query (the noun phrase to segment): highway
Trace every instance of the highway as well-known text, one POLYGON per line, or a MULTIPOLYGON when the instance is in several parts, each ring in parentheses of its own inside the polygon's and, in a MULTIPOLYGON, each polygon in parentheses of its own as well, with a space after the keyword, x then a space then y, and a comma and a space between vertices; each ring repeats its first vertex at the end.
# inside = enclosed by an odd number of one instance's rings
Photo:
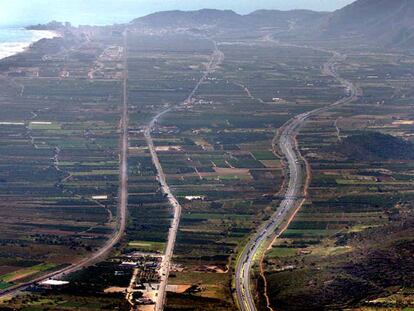
POLYGON ((276 211, 268 221, 262 225, 248 242, 237 261, 235 274, 236 298, 240 311, 255 311, 257 310, 250 283, 251 279, 251 270, 255 257, 261 247, 266 241, 270 242, 275 236, 275 232, 285 220, 288 223, 293 220, 295 213, 303 204, 307 186, 306 179, 307 162, 303 158, 299 150, 296 139, 297 135, 304 124, 309 118, 336 106, 346 104, 355 101, 359 95, 359 90, 354 84, 340 77, 335 68, 336 63, 346 57, 336 52, 314 48, 306 46, 308 48, 333 54, 329 61, 325 64, 322 70, 324 74, 334 77, 347 90, 348 95, 342 99, 328 106, 316 109, 296 116, 287 122, 272 142, 275 151, 277 142, 280 152, 284 155, 284 160, 287 166, 287 176, 289 179, 284 198, 276 211))
POLYGON ((161 278, 155 308, 156 311, 162 311, 164 307, 166 299, 166 291, 173 253, 181 215, 182 207, 172 192, 166 180, 166 177, 156 151, 151 133, 161 117, 174 109, 191 102, 193 98, 200 86, 210 74, 214 72, 218 66, 224 59, 224 55, 218 48, 216 43, 214 42, 215 49, 204 73, 184 102, 166 109, 157 114, 150 122, 146 128, 144 134, 152 159, 152 160, 157 172, 157 178, 163 193, 167 198, 173 209, 173 219, 169 230, 168 239, 160 270, 160 276, 161 278))
POLYGON ((128 79, 127 56, 127 34, 125 31, 124 36, 124 65, 122 107, 122 114, 120 124, 120 155, 119 168, 120 172, 119 183, 118 204, 117 209, 117 226, 111 238, 100 248, 92 254, 76 263, 62 269, 44 275, 29 282, 18 285, 2 291, 0 291, 0 298, 5 297, 12 296, 29 287, 37 283, 50 279, 60 279, 72 273, 97 263, 104 259, 110 253, 113 248, 121 239, 125 231, 127 214, 128 188, 128 173, 127 168, 128 146, 128 104, 127 87, 128 79))

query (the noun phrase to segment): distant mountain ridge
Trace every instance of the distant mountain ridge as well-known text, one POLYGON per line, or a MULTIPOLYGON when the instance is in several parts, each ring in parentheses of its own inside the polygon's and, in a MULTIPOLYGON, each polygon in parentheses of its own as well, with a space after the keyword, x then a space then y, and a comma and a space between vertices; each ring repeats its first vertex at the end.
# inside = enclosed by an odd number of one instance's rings
POLYGON ((358 0, 353 3, 334 12, 319 12, 304 10, 281 11, 277 10, 259 10, 243 16, 231 10, 204 9, 196 11, 168 11, 155 13, 133 20, 130 24, 138 27, 161 28, 179 28, 235 30, 255 30, 267 28, 276 28, 284 30, 296 31, 296 35, 304 36, 308 38, 335 40, 346 39, 350 38, 360 40, 365 43, 375 44, 381 46, 404 48, 414 48, 414 0, 358 0))
POLYGON ((143 25, 156 28, 165 27, 190 27, 208 25, 220 26, 222 25, 236 23, 240 22, 241 16, 233 11, 229 10, 202 9, 204 10, 192 11, 178 11, 180 10, 159 12, 155 13, 133 20, 131 24, 139 25, 143 25))
POLYGON ((326 22, 323 26, 322 32, 325 36, 338 37, 360 37, 366 40, 384 45, 400 47, 414 47, 414 0, 359 0, 331 14, 326 22))
POLYGON ((297 22, 301 25, 304 23, 314 23, 329 13, 304 10, 281 11, 275 10, 259 10, 247 15, 240 15, 233 11, 229 10, 202 9, 197 11, 168 11, 155 13, 133 20, 130 24, 156 28, 169 27, 185 27, 189 28, 194 27, 214 27, 249 28, 272 27, 289 27, 289 23, 293 22, 297 22))

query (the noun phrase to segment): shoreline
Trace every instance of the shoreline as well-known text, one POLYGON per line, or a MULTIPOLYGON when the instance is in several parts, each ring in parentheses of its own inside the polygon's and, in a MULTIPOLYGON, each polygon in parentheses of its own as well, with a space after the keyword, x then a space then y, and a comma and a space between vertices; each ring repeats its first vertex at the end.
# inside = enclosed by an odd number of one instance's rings
POLYGON ((35 43, 43 39, 51 39, 57 37, 62 37, 59 33, 55 31, 43 30, 24 30, 32 34, 32 36, 29 40, 22 42, 8 42, 0 43, 0 61, 6 58, 26 51, 35 43))

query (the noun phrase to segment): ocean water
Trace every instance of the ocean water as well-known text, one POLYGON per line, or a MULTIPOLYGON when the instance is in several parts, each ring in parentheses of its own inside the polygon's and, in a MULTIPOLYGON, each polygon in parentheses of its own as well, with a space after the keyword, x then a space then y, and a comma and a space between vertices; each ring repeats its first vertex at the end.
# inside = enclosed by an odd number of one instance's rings
POLYGON ((8 28, 0 28, 0 45, 1 43, 14 42, 26 42, 31 40, 33 35, 31 32, 21 28, 12 28, 6 27, 8 28))
POLYGON ((29 47, 32 43, 37 41, 43 38, 51 38, 58 35, 54 33, 49 31, 39 31, 25 30, 24 28, 6 27, 0 27, 0 59, 22 52, 29 47))

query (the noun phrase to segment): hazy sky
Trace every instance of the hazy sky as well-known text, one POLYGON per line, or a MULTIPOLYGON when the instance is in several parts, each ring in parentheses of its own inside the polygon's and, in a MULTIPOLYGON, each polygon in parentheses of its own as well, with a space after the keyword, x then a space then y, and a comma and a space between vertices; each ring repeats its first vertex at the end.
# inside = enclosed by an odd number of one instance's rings
POLYGON ((302 8, 317 10, 332 11, 352 2, 354 0, 0 0, 0 24, 6 25, 17 24, 24 25, 28 23, 40 23, 52 20, 69 21, 75 24, 108 24, 116 22, 126 22, 136 17, 142 16, 156 11, 177 9, 184 10, 190 10, 204 8, 231 9, 243 14, 248 13, 257 9, 279 9, 284 10, 302 8))

